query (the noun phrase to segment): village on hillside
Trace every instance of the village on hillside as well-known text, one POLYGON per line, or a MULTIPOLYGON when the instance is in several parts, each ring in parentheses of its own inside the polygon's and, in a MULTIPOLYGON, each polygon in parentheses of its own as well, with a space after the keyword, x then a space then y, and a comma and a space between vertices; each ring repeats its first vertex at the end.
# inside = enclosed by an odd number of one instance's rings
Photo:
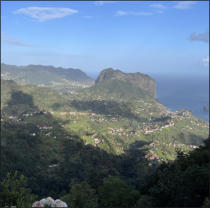
MULTIPOLYGON (((107 115, 99 114, 91 112, 81 112, 75 111, 63 112, 49 111, 43 110, 41 111, 25 112, 19 115, 10 115, 6 116, 3 112, 1 119, 1 121, 14 122, 25 124, 32 122, 36 123, 37 132, 29 132, 30 136, 34 137, 40 134, 53 139, 59 139, 60 135, 56 133, 58 128, 65 129, 65 135, 62 135, 63 138, 68 139, 73 139, 68 133, 68 129, 66 132, 66 125, 68 126, 77 125, 81 127, 84 125, 79 122, 86 122, 95 124, 103 126, 104 132, 104 136, 110 135, 113 139, 112 143, 116 146, 118 141, 113 138, 125 137, 126 139, 133 138, 141 138, 145 135, 149 135, 156 132, 160 132, 166 129, 176 126, 176 124, 185 120, 186 119, 192 118, 192 114, 188 111, 177 111, 173 112, 166 110, 162 110, 159 117, 155 117, 151 112, 151 116, 147 122, 140 122, 137 126, 132 124, 132 122, 128 122, 120 115, 113 115, 109 114, 107 115), (58 126, 54 126, 48 121, 36 122, 37 116, 53 116, 54 118, 58 118, 58 126), (70 120, 70 123, 65 123, 66 120, 70 120), (127 122, 127 125, 123 125, 121 124, 127 122)), ((161 155, 167 155, 167 151, 162 149, 174 150, 178 148, 187 151, 198 148, 198 146, 193 144, 187 144, 175 142, 168 142, 156 140, 147 145, 150 147, 145 155, 145 159, 149 161, 166 161, 161 155)), ((85 136, 89 140, 84 141, 84 145, 92 145, 98 148, 102 148, 106 141, 104 141, 104 137, 101 137, 102 134, 97 131, 98 130, 93 128, 89 128, 91 133, 85 136)), ((195 120, 191 119, 189 123, 185 128, 189 130, 202 127, 207 127, 204 122, 203 126, 195 120)), ((49 167, 56 167, 58 164, 50 164, 49 167)), ((122 149, 123 148, 119 146, 118 149, 122 149)), ((153 163, 149 162, 149 166, 153 163)))

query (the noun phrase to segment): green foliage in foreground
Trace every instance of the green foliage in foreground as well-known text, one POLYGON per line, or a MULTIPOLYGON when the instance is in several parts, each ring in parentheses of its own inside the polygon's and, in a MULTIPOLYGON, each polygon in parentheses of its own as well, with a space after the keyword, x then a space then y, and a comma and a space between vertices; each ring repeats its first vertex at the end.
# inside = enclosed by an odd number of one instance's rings
POLYGON ((27 178, 22 175, 21 175, 16 171, 14 174, 8 173, 5 179, 0 182, 0 205, 6 206, 15 205, 19 208, 22 208, 31 207, 32 203, 34 202, 36 198, 35 195, 31 194, 31 189, 28 188, 27 183, 27 178))
MULTIPOLYGON (((118 208, 123 207, 140 208, 145 207, 149 208, 156 207, 201 207, 205 208, 209 207, 209 201, 208 197, 209 189, 208 183, 209 177, 209 158, 210 138, 208 138, 203 146, 189 153, 188 155, 178 152, 178 157, 174 162, 164 163, 147 175, 146 179, 142 183, 139 189, 132 187, 119 177, 108 177, 104 179, 102 184, 97 186, 94 188, 90 186, 86 181, 79 184, 71 185, 71 191, 62 197, 71 204, 75 208, 91 207, 106 208, 118 208)), ((135 184, 139 183, 137 178, 134 183, 135 184)), ((96 176, 94 180, 98 180, 96 176)))
MULTIPOLYGON (((166 206, 171 207, 198 207, 202 205, 205 199, 209 193, 209 183, 208 185, 209 177, 209 159, 210 137, 205 142, 205 146, 191 152, 187 155, 180 153, 175 161, 171 163, 167 164, 162 164, 149 179, 146 185, 142 188, 141 192, 146 195, 153 197, 155 206, 164 207, 166 206)), ((205 200, 205 206, 207 206, 209 200, 205 200)))
MULTIPOLYGON (((206 144, 186 155, 179 151, 177 159, 174 162, 164 163, 156 169, 148 171, 145 180, 139 179, 140 171, 135 175, 132 174, 132 187, 129 182, 129 176, 123 173, 134 172, 138 163, 131 157, 127 161, 130 164, 126 164, 127 154, 123 157, 118 157, 118 162, 114 164, 108 163, 110 158, 116 162, 116 156, 109 157, 98 150, 96 155, 96 151, 90 148, 85 149, 81 144, 72 142, 67 147, 66 143, 65 156, 66 160, 59 172, 49 173, 48 179, 40 178, 42 182, 39 185, 40 190, 48 188, 48 192, 45 193, 45 197, 51 195, 52 191, 60 191, 52 197, 59 198, 59 193, 61 198, 74 208, 92 207, 99 208, 110 208, 129 207, 133 208, 148 207, 191 207, 198 206, 209 207, 209 202, 207 198, 209 191, 208 181, 209 171, 209 156, 210 138, 204 143, 206 144), (118 176, 110 177, 111 171, 118 171, 118 176), (70 184, 70 190, 66 191, 65 184, 70 184), (79 149, 83 149, 83 151, 79 153, 79 149), (136 186, 141 180, 140 186, 136 186), (73 155, 69 159, 68 155, 73 155), (74 184, 74 180, 79 182, 74 184), (109 168, 112 166, 116 168, 109 168), (82 178, 83 182, 80 182, 82 178)), ((9 174, 0 182, 0 198, 2 204, 11 203, 22 208, 29 206, 35 198, 27 187, 26 178, 23 176, 19 176, 16 172, 13 174, 9 174)), ((31 180, 30 175, 26 176, 31 180)), ((33 187, 29 187, 34 191, 33 187)))
POLYGON ((70 192, 62 197, 61 196, 62 200, 66 201, 69 206, 69 207, 74 208, 99 208, 97 207, 104 208, 119 208, 124 207, 122 208, 130 207, 135 204, 135 203, 139 197, 139 192, 133 188, 133 187, 126 184, 126 182, 121 179, 117 177, 110 177, 106 179, 105 178, 103 185, 102 185, 96 189, 92 188, 91 187, 87 182, 83 182, 79 184, 75 184, 70 186, 70 192))
POLYGON ((98 206, 98 198, 95 190, 86 182, 81 182, 83 183, 71 185, 71 188, 70 193, 67 194, 62 197, 61 199, 67 203, 69 207, 74 208, 97 208, 98 206))
POLYGON ((134 205, 139 196, 139 192, 132 187, 128 185, 123 181, 117 177, 111 177, 107 179, 104 182, 103 186, 99 187, 99 190, 100 208, 128 208, 134 205))
POLYGON ((208 199, 207 196, 205 200, 202 208, 210 208, 210 202, 209 197, 208 199))

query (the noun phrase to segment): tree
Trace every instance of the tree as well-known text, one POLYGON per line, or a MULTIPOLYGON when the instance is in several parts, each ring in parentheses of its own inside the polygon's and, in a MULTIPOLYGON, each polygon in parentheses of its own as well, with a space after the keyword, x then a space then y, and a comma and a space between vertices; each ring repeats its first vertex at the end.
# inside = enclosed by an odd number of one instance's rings
POLYGON ((89 184, 87 182, 83 182, 81 183, 72 185, 70 192, 62 197, 61 196, 61 200, 65 201, 68 205, 69 207, 74 208, 97 208, 98 204, 98 197, 97 197, 95 189, 91 188, 89 184))
POLYGON ((135 203, 139 196, 139 192, 137 191, 132 187, 126 184, 124 181, 117 177, 109 177, 109 178, 105 180, 103 186, 102 185, 99 189, 99 198, 100 208, 128 208, 135 204, 135 203))
MULTIPOLYGON (((154 198, 155 206, 162 207, 170 207, 174 206, 179 207, 191 207, 193 206, 200 207, 203 205, 204 199, 208 196, 209 192, 209 183, 208 185, 209 177, 209 157, 210 137, 205 142, 203 146, 191 152, 187 155, 185 155, 180 152, 177 159, 170 163, 166 164, 162 164, 149 179, 146 183, 146 185, 142 188, 141 193, 145 195, 148 195, 154 198)), ((206 200, 204 205, 208 207, 208 201, 206 200)))
POLYGON ((6 178, 1 181, 0 184, 0 204, 6 206, 14 205, 18 207, 19 208, 31 207, 32 203, 35 201, 36 197, 35 195, 31 194, 31 190, 28 188, 27 187, 27 178, 22 175, 20 175, 17 171, 13 174, 9 173, 8 172, 6 178))
POLYGON ((210 208, 210 202, 208 197, 206 197, 204 201, 203 207, 201 208, 210 208))

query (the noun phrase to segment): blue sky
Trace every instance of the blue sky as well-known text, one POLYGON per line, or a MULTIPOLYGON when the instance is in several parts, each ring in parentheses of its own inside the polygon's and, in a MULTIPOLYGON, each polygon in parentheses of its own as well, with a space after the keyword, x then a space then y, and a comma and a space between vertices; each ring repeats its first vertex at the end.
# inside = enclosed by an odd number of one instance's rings
POLYGON ((42 2, 40 1, 18 1, 10 2, 2 1, 1 6, 2 27, 1 36, 2 63, 20 65, 35 64, 52 65, 65 67, 80 68, 88 74, 93 76, 100 72, 103 68, 111 67, 120 69, 125 72, 140 72, 148 74, 169 74, 186 75, 191 74, 195 75, 208 76, 209 70, 209 2, 194 2, 190 1, 186 2, 142 1, 112 1, 108 2, 104 1, 67 1, 69 2, 55 1, 42 2))

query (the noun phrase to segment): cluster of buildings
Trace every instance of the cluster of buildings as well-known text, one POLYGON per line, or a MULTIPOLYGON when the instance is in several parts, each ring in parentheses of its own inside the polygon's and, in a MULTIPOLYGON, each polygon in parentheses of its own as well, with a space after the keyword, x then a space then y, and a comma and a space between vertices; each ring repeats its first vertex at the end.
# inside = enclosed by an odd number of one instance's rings
POLYGON ((162 131, 162 129, 167 128, 175 125, 174 124, 174 123, 171 119, 168 123, 162 126, 156 124, 156 126, 152 126, 154 125, 152 123, 147 125, 143 130, 142 132, 146 134, 151 133, 156 131, 160 131, 158 130, 162 131))
POLYGON ((116 129, 111 127, 108 127, 109 130, 108 131, 109 134, 121 136, 124 135, 124 136, 128 136, 128 134, 129 133, 125 132, 123 128, 116 129))
MULTIPOLYGON (((151 151, 151 148, 148 152, 144 157, 146 158, 144 159, 151 160, 163 161, 163 158, 159 157, 161 156, 156 155, 154 151, 153 150, 155 150, 156 149, 157 151, 157 146, 159 146, 160 145, 160 141, 157 140, 157 141, 150 143, 149 146, 154 149, 152 150, 151 151)), ((162 142, 161 145, 164 145, 167 147, 174 147, 172 148, 180 147, 178 148, 182 147, 195 149, 199 147, 198 146, 190 144, 191 145, 188 145, 180 143, 175 143, 169 142, 171 143, 162 142)), ((166 152, 164 153, 163 151, 163 154, 166 154, 166 152)))
POLYGON ((90 137, 94 139, 94 143, 97 145, 103 142, 103 140, 99 138, 97 134, 95 133, 90 137))
POLYGON ((99 116, 94 113, 90 113, 89 116, 90 120, 94 122, 100 122, 98 123, 105 122, 113 122, 118 120, 118 118, 116 118, 111 115, 107 115, 107 116, 108 117, 104 118, 99 117, 102 115, 99 115, 99 116))

